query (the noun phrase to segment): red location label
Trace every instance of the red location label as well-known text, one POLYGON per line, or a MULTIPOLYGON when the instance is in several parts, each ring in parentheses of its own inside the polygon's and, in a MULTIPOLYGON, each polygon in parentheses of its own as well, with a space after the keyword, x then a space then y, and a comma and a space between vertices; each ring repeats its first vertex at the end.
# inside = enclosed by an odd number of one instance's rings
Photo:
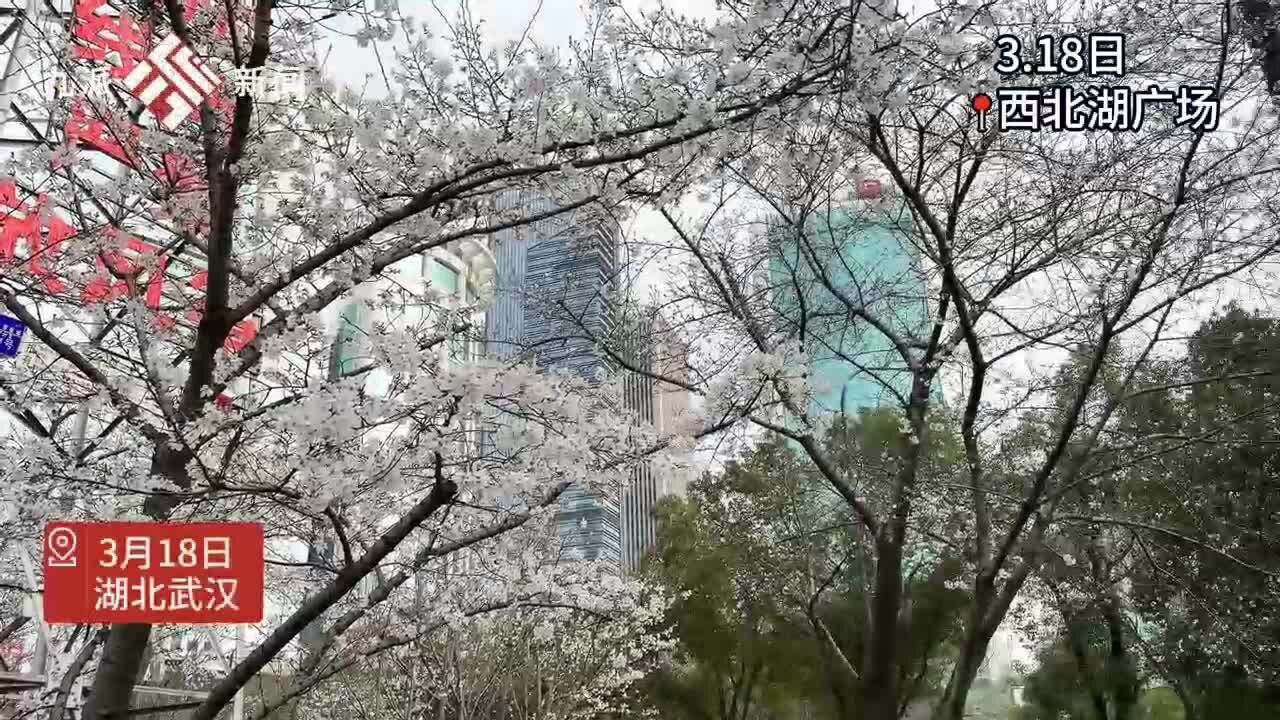
POLYGON ((978 128, 979 132, 986 132, 987 128, 986 118, 987 114, 991 109, 993 104, 991 97, 984 93, 979 93, 972 98, 972 106, 978 115, 978 128))
POLYGON ((264 613, 264 536, 260 523, 53 522, 46 526, 43 551, 45 621, 49 623, 122 623, 185 624, 260 623, 264 613))

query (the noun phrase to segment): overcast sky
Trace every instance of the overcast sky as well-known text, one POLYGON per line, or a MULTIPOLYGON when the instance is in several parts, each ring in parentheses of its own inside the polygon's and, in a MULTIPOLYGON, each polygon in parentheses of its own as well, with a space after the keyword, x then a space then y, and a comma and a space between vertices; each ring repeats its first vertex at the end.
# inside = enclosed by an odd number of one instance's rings
MULTIPOLYGON (((491 44, 499 47, 524 36, 541 45, 565 48, 571 38, 584 36, 588 29, 587 17, 593 0, 471 0, 468 4, 473 17, 484 22, 484 34, 491 44)), ((397 41, 361 47, 351 35, 360 25, 349 21, 332 25, 326 46, 317 48, 321 57, 328 57, 322 70, 342 84, 366 88, 369 93, 379 94, 386 89, 380 78, 378 55, 387 62, 397 41)), ((400 8, 403 13, 420 21, 425 20, 443 32, 445 21, 452 22, 457 16, 462 4, 461 0, 400 0, 400 8)), ((666 239, 671 232, 656 212, 642 212, 625 227, 626 236, 666 239)), ((644 289, 662 281, 660 269, 652 263, 647 263, 638 281, 644 289)), ((626 0, 625 6, 632 12, 657 6, 656 0, 626 0)), ((699 5, 705 15, 714 11, 714 2, 696 0, 690 5, 699 5)), ((693 9, 681 8, 693 15, 693 9)))
MULTIPOLYGON (((474 17, 484 22, 486 34, 491 42, 499 46, 522 36, 527 28, 529 37, 542 44, 564 46, 570 38, 585 33, 587 5, 575 0, 472 0, 468 4, 474 17)), ((334 31, 328 48, 321 48, 321 57, 328 50, 328 61, 324 70, 333 75, 339 82, 359 86, 368 77, 377 85, 378 66, 375 51, 382 52, 385 61, 388 47, 360 47, 352 37, 343 37, 340 33, 353 31, 359 24, 349 21, 327 25, 334 31)), ((433 27, 443 28, 444 19, 453 22, 462 4, 459 0, 402 0, 400 6, 403 13, 418 20, 428 20, 433 27)))

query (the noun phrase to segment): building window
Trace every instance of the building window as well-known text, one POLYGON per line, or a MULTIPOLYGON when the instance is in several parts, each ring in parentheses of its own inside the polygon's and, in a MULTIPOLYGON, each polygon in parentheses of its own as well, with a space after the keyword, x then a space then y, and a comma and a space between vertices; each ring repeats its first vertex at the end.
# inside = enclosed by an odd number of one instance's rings
POLYGON ((433 289, 450 297, 457 297, 459 293, 460 281, 460 274, 450 266, 437 259, 433 259, 428 279, 433 289))
MULTIPOLYGON (((447 263, 431 257, 429 267, 428 280, 432 289, 450 299, 462 301, 462 274, 447 263)), ((442 360, 447 364, 466 361, 468 353, 467 338, 460 335, 452 335, 446 343, 444 354, 442 360)), ((441 325, 441 330, 449 330, 441 325)))
POLYGON ((335 362, 337 366, 337 371, 340 376, 348 374, 356 370, 356 362, 360 347, 360 338, 364 333, 361 325, 362 317, 362 309, 360 303, 353 302, 347 304, 340 313, 335 351, 335 362))
POLYGON ((448 358, 450 363, 465 362, 468 360, 467 353, 467 344, 465 336, 458 334, 453 334, 449 339, 447 343, 448 358))

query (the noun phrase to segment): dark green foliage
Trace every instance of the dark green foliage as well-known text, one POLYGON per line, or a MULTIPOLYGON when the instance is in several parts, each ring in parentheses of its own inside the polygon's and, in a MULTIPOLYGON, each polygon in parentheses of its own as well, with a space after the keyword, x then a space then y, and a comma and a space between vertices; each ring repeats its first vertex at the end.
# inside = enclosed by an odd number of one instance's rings
MULTIPOLYGON (((870 564, 862 531, 816 471, 784 442, 762 444, 718 473, 693 484, 687 499, 667 499, 660 505, 661 537, 645 571, 677 596, 670 616, 680 643, 675 663, 649 678, 649 696, 664 718, 698 720, 857 718, 867 632, 865 584, 869 581, 870 564)), ((962 573, 961 561, 924 542, 914 547, 905 582, 909 601, 898 632, 903 645, 897 670, 904 693, 901 706, 937 693, 967 600, 967 592, 946 587, 962 573)), ((897 416, 878 410, 832 432, 832 458, 864 479, 867 494, 874 496, 878 476, 892 472, 905 440, 897 416)), ((931 435, 924 463, 930 473, 941 473, 959 457, 957 441, 941 429, 931 435)))
POLYGON ((1103 373, 1107 391, 1124 397, 1111 431, 1087 459, 1085 482, 1070 500, 1070 513, 1115 518, 1126 524, 1069 523, 1054 543, 1057 552, 1076 556, 1071 566, 1061 560, 1047 562, 1040 574, 1062 623, 1041 649, 1039 669, 1027 680, 1025 720, 1146 720, 1174 699, 1187 720, 1280 718, 1280 587, 1275 577, 1280 567, 1280 421, 1280 321, 1230 307, 1201 326, 1188 341, 1185 359, 1150 363, 1128 388, 1103 373), (1126 691, 1151 683, 1169 683, 1157 706, 1143 699, 1136 714, 1117 711, 1126 691))
POLYGON ((1139 473, 1131 474, 1128 499, 1163 525, 1205 542, 1192 544, 1175 537, 1151 538, 1141 546, 1149 562, 1139 566, 1135 592, 1138 611, 1164 630, 1159 652, 1170 673, 1199 678, 1221 677, 1208 685, 1219 685, 1233 674, 1273 685, 1280 681, 1280 617, 1276 613, 1280 587, 1265 571, 1275 572, 1280 556, 1280 539, 1274 531, 1280 523, 1280 322, 1232 308, 1202 326, 1190 341, 1186 381, 1198 382, 1184 393, 1154 393, 1144 415, 1135 415, 1129 422, 1193 440, 1141 464, 1139 473))

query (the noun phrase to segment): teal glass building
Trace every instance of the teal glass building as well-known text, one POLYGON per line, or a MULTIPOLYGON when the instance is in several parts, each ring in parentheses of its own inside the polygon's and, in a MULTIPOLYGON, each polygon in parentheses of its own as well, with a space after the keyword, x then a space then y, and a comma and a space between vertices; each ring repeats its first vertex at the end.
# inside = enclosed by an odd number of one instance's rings
POLYGON ((850 316, 849 307, 863 307, 900 337, 922 339, 929 326, 926 281, 920 269, 919 257, 910 242, 910 216, 905 209, 881 210, 861 202, 842 207, 831 207, 811 217, 803 229, 776 225, 770 229, 768 270, 772 304, 784 338, 800 341, 809 359, 810 414, 812 419, 828 418, 843 411, 852 417, 861 408, 901 406, 909 396, 913 377, 889 337, 862 318, 850 316))

